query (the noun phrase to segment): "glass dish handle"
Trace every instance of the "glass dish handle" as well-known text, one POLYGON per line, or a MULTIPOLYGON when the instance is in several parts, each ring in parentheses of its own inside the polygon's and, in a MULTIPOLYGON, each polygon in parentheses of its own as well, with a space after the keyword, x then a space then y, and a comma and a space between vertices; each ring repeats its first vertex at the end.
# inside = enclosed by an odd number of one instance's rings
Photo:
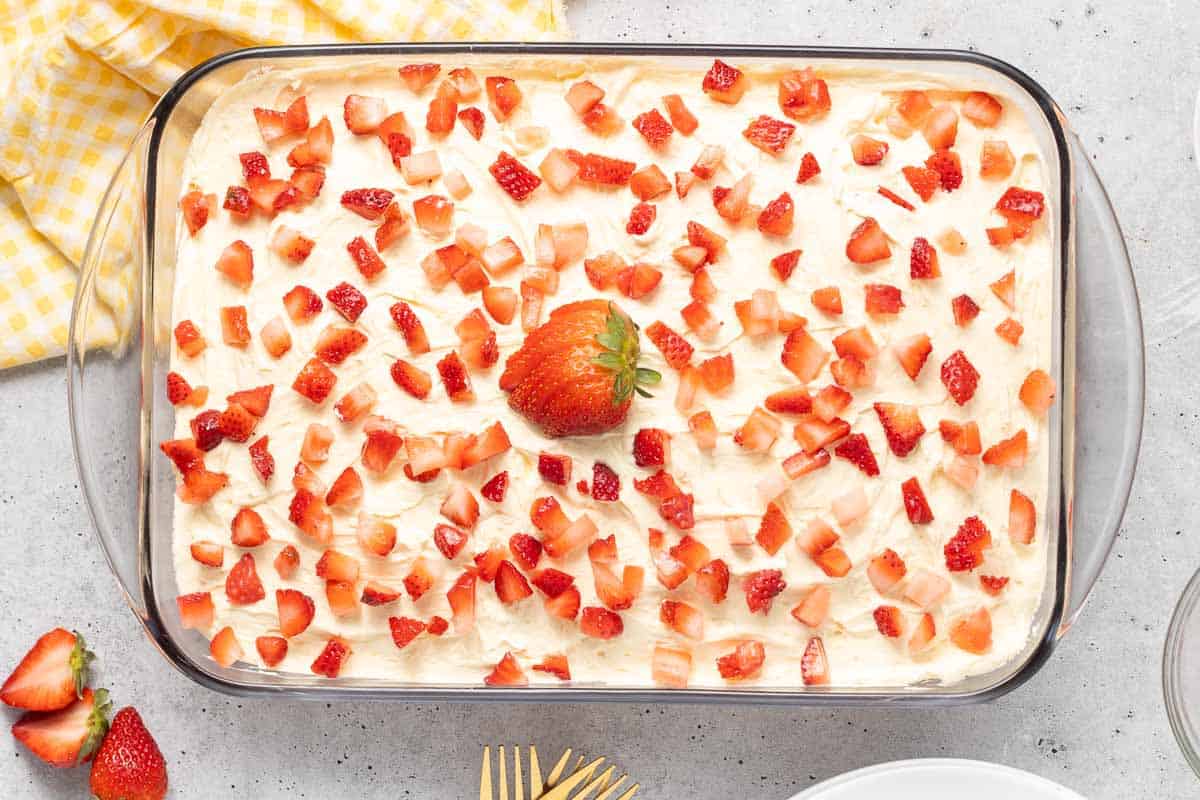
POLYGON ((154 119, 150 120, 138 131, 102 199, 81 262, 68 339, 68 407, 76 467, 88 510, 110 567, 134 612, 144 621, 146 608, 140 580, 142 557, 140 547, 144 497, 145 421, 143 353, 142 336, 153 335, 143 325, 147 256, 145 178, 146 157, 154 119))
POLYGON ((1108 196, 1078 137, 1071 135, 1076 210, 1075 253, 1075 349, 1073 498, 1068 498, 1067 512, 1071 521, 1070 566, 1066 606, 1059 630, 1059 638, 1074 624, 1095 585, 1119 531, 1133 481, 1142 433, 1145 385, 1145 357, 1142 322, 1133 271, 1120 227, 1108 196))

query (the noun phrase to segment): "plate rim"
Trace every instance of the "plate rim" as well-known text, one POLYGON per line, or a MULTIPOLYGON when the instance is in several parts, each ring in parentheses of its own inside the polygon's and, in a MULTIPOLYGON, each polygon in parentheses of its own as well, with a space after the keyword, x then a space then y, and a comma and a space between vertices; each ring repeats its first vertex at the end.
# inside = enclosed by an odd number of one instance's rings
POLYGON ((788 800, 820 800, 822 794, 830 790, 844 787, 856 781, 881 773, 901 771, 925 767, 967 767, 1021 778, 1059 792, 1064 800, 1088 800, 1084 796, 1069 788, 1036 774, 1012 766, 967 758, 942 757, 902 759, 870 765, 841 774, 826 780, 793 796, 788 800))

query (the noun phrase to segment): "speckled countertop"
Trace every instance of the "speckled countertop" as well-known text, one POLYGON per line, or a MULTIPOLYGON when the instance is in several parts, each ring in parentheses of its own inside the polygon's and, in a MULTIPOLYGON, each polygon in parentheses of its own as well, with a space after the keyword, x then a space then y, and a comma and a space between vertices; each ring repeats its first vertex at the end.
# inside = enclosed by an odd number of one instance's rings
MULTIPOLYGON (((59 623, 77 626, 102 655, 101 680, 121 702, 135 701, 168 758, 174 798, 457 798, 476 792, 478 756, 483 742, 532 741, 549 752, 570 745, 611 756, 647 787, 640 795, 654 799, 745 797, 781 800, 825 778, 878 761, 925 756, 953 756, 993 760, 1044 775, 1092 798, 1185 798, 1200 792, 1170 733, 1160 697, 1160 653, 1171 608, 1200 559, 1191 510, 1197 491, 1192 469, 1200 443, 1200 383, 1195 380, 1195 354, 1200 348, 1200 274, 1195 271, 1200 242, 1200 177, 1191 150, 1191 118, 1200 76, 1200 5, 1160 0, 1152 13, 1131 13, 1128 3, 1026 0, 949 3, 745 0, 735 3, 646 0, 569 0, 569 18, 580 41, 681 41, 971 48, 1014 62, 1041 82, 1065 109, 1108 187, 1125 230, 1141 293, 1148 351, 1148 405, 1142 463, 1123 530, 1091 604, 1053 658, 1028 684, 992 705, 944 710, 803 710, 622 705, 549 706, 352 704, 246 701, 213 694, 174 672, 151 647, 122 601, 91 532, 75 478, 66 423, 64 366, 61 360, 0 373, 0 539, 7 543, 0 564, 0 666, 14 664, 35 634, 59 623)), ((46 768, 5 736, 0 747, 0 784, 10 798, 81 797, 86 775, 46 768)))

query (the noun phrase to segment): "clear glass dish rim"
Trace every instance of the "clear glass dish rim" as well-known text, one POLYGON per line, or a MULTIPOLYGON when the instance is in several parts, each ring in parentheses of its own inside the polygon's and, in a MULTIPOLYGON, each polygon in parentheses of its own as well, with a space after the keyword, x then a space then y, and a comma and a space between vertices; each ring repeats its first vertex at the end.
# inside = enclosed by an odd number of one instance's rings
POLYGON ((1175 607, 1169 625, 1163 649, 1162 678, 1164 701, 1170 726, 1185 759, 1196 774, 1200 778, 1200 733, 1188 721, 1186 710, 1186 698, 1182 697, 1180 663, 1185 628, 1200 605, 1200 569, 1190 579, 1175 607))
MULTIPOLYGON (((294 685, 284 676, 274 684, 244 683, 222 677, 200 667, 175 640, 165 625, 154 589, 148 548, 141 548, 139 572, 145 612, 130 604, 167 661, 197 683, 231 695, 282 695, 315 699, 351 699, 572 702, 607 701, 644 702, 714 702, 768 705, 949 705, 990 701, 1013 691, 1032 677, 1049 657, 1064 626, 1070 584, 1071 538, 1069 515, 1073 487, 1067 485, 1069 455, 1060 453, 1058 552, 1053 573, 1054 593, 1044 631, 1017 670, 992 684, 968 691, 918 687, 783 690, 765 689, 671 689, 579 686, 581 687, 508 689, 468 686, 418 686, 334 684, 294 685)), ((1004 61, 976 52, 942 49, 814 47, 735 45, 572 43, 484 43, 460 42, 291 45, 247 48, 219 55, 186 72, 160 99, 152 111, 146 184, 142 188, 148 209, 148 232, 154 229, 156 159, 165 121, 181 98, 203 75, 241 59, 318 58, 325 56, 472 53, 521 56, 540 55, 708 56, 735 58, 837 59, 966 62, 998 73, 1021 87, 1041 111, 1053 135, 1060 169, 1061 280, 1066 284, 1074 267, 1074 163, 1061 112, 1048 93, 1028 75, 1004 61)), ((1067 327, 1074 315, 1064 290, 1058 332, 1064 349, 1074 346, 1074 332, 1067 327)), ((1071 442, 1074 420, 1063 414, 1059 442, 1064 448, 1071 442)), ((142 529, 150 535, 149 507, 142 509, 142 529)), ((73 393, 77 376, 72 376, 67 388, 73 393)), ((142 481, 148 484, 150 470, 143 470, 142 481)))

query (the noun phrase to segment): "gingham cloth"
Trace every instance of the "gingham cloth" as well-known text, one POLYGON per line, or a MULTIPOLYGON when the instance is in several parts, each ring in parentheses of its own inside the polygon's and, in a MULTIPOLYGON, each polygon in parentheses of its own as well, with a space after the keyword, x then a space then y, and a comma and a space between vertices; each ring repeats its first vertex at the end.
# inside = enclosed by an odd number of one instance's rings
MULTIPOLYGON (((0 369, 65 352, 69 315, 80 262, 96 208, 130 141, 155 101, 184 71, 215 54, 247 45, 339 41, 536 40, 566 35, 561 0, 153 0, 146 2, 87 0, 0 0, 0 86, 4 89, 0 121, 0 369)), ((100 328, 97 337, 112 337, 100 328)))

